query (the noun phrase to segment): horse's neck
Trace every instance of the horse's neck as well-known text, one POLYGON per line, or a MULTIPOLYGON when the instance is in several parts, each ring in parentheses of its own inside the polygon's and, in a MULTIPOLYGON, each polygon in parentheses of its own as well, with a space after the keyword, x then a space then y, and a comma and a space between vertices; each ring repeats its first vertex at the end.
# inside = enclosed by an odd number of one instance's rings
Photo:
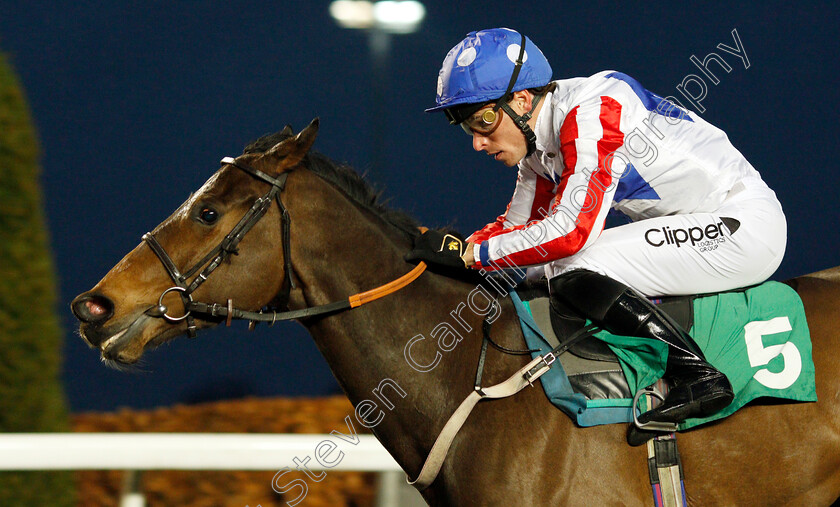
MULTIPOLYGON (((451 314, 466 297, 468 291, 428 272, 408 288, 355 310, 324 319, 310 327, 310 332, 337 379, 356 408, 351 420, 357 425, 370 426, 397 459, 409 470, 418 468, 441 428, 457 406, 471 390, 480 339, 481 321, 468 315, 461 315, 473 330, 469 333, 455 327, 451 314), (450 351, 443 350, 438 341, 437 329, 447 322, 462 335, 462 340, 450 351)), ((448 341, 455 342, 451 334, 448 341)))
MULTIPOLYGON (((312 322, 309 329, 317 345, 329 363, 333 372, 353 402, 370 398, 372 390, 383 380, 401 371, 411 372, 411 377, 421 377, 424 383, 438 376, 420 373, 413 369, 404 356, 406 344, 419 333, 430 338, 412 349, 420 361, 425 363, 433 359, 437 350, 436 341, 429 334, 464 298, 466 292, 463 284, 429 273, 424 273, 418 279, 399 291, 358 308, 312 322)), ((307 307, 345 299, 351 295, 372 289, 399 278, 415 267, 402 260, 406 246, 396 245, 376 232, 361 234, 351 233, 347 239, 336 229, 335 239, 341 243, 348 241, 343 249, 330 249, 340 253, 314 270, 316 280, 304 279, 307 307)), ((407 381, 415 385, 418 379, 412 378, 407 381)), ((429 398, 433 398, 441 391, 437 389, 429 398)), ((446 370, 448 364, 442 364, 439 369, 446 370)))
MULTIPOLYGON (((404 289, 356 309, 307 323, 307 327, 343 389, 357 408, 350 420, 358 426, 370 426, 401 463, 411 469, 417 466, 436 437, 438 430, 471 389, 481 338, 481 316, 462 309, 473 286, 426 272, 404 289), (439 338, 452 345, 441 348, 439 338), (409 357, 405 348, 414 340, 409 357)), ((306 216, 307 221, 339 220, 329 233, 294 248, 293 264, 305 297, 302 305, 311 306, 345 299, 350 295, 377 287, 403 275, 414 267, 402 259, 411 242, 388 225, 351 207, 344 209, 332 209, 327 216, 306 216)))

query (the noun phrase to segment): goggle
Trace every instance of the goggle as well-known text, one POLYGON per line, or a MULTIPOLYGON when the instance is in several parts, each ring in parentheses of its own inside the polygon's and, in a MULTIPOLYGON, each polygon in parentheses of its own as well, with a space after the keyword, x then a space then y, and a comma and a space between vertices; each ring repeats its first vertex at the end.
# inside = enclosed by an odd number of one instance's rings
POLYGON ((501 123, 502 115, 495 106, 489 106, 477 111, 461 122, 460 125, 467 135, 471 136, 475 133, 486 136, 491 135, 498 127, 501 123))

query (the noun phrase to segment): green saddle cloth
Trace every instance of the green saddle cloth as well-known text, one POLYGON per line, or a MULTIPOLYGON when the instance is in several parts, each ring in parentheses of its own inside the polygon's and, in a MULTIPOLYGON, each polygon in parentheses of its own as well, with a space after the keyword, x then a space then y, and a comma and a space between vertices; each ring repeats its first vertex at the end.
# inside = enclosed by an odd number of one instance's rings
MULTIPOLYGON (((689 419, 680 425, 681 430, 726 417, 756 398, 769 397, 797 401, 817 401, 810 336, 801 299, 793 289, 784 284, 770 281, 748 289, 701 297, 694 299, 694 323, 689 332, 711 364, 727 375, 733 387, 735 398, 731 405, 715 415, 700 419, 689 419)), ((618 358, 632 393, 655 383, 663 374, 667 357, 667 345, 654 340, 616 335, 603 331, 595 336, 608 344, 618 358)), ((531 336, 529 346, 539 345, 531 336)), ((555 384, 548 378, 543 387, 555 384)), ((577 412, 583 414, 588 407, 580 407, 577 412)), ((553 399, 552 393, 547 389, 548 396, 553 399)), ((560 366, 558 373, 565 376, 560 366)), ((527 326, 523 320, 523 332, 527 326)))

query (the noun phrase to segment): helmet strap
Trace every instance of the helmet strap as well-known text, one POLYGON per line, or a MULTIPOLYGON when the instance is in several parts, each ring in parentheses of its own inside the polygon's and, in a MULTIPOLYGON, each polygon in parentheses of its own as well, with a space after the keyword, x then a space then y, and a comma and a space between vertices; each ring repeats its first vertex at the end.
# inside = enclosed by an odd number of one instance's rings
POLYGON ((518 115, 509 105, 507 101, 499 103, 497 103, 497 107, 501 107, 511 118, 524 135, 527 143, 527 152, 526 156, 529 156, 536 151, 536 135, 527 123, 531 118, 533 113, 543 96, 542 94, 536 96, 533 101, 531 109, 526 113, 522 115, 518 115))
POLYGON ((526 40, 525 35, 520 33, 521 38, 520 49, 510 80, 505 93, 498 101, 494 109, 497 111, 501 105, 506 103, 509 99, 513 88, 524 63, 523 58, 524 60, 526 40))
POLYGON ((493 109, 496 111, 500 108, 505 111, 524 134, 528 148, 526 156, 530 156, 536 149, 536 135, 527 123, 542 97, 542 95, 535 97, 530 111, 520 116, 509 106, 508 102, 512 95, 512 91, 520 72, 524 62, 526 39, 525 35, 520 33, 521 38, 520 49, 506 92, 496 103, 493 109))

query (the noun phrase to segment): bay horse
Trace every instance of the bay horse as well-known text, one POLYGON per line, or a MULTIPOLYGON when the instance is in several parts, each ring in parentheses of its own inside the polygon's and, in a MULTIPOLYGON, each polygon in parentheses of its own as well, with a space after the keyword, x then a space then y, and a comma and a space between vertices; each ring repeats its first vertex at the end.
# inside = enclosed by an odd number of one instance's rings
MULTIPOLYGON (((342 308, 319 315, 305 315, 306 309, 336 302, 400 278, 415 267, 403 261, 418 233, 417 223, 405 214, 385 207, 358 174, 311 150, 318 128, 317 120, 296 135, 289 128, 251 144, 237 159, 228 158, 210 179, 94 286, 71 303, 83 338, 109 362, 131 365, 148 350, 178 336, 226 321, 222 308, 253 316, 266 306, 289 307, 306 327, 356 410, 386 378, 392 386, 387 397, 393 407, 373 427, 374 433, 410 477, 416 477, 442 427, 472 389, 482 341, 482 316, 462 307, 476 283, 426 271, 402 289, 350 311, 342 308), (432 338, 437 325, 457 318, 467 333, 446 343, 432 338), (193 300, 207 303, 201 314, 193 300), (411 362, 407 360, 406 345, 411 341, 411 362), (194 308, 190 319, 180 314, 194 308)), ((749 405, 722 421, 679 434, 689 505, 829 505, 840 496, 840 363, 837 359, 840 288, 840 267, 789 280, 802 298, 812 334, 818 403, 749 405)), ((652 501, 644 448, 626 444, 626 426, 617 424, 580 428, 550 403, 540 388, 527 388, 515 396, 479 403, 453 442, 436 480, 421 493, 430 505, 646 505, 652 501)), ((492 335, 502 346, 525 349, 520 325, 509 298, 500 298, 492 335)), ((489 349, 483 377, 487 386, 505 380, 531 359, 489 349)), ((363 414, 377 415, 369 404, 363 414)))

